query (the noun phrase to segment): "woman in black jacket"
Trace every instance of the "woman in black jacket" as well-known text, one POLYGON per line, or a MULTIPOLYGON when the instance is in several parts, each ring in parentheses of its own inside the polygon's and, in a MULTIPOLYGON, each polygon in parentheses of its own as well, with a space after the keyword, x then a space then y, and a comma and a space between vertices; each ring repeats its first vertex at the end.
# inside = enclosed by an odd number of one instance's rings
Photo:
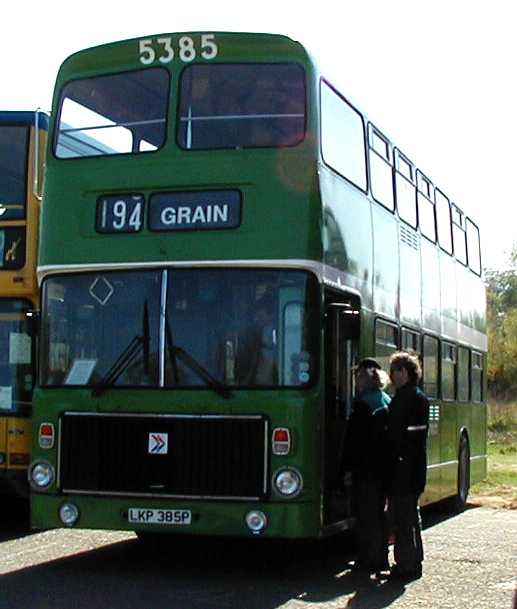
POLYGON ((355 510, 358 556, 353 569, 367 573, 380 573, 388 568, 388 554, 387 531, 384 511, 386 502, 385 481, 386 438, 389 396, 382 390, 389 379, 377 361, 372 358, 364 358, 355 369, 356 392, 345 438, 344 469, 352 472, 353 501, 355 510))
POLYGON ((423 551, 418 500, 425 487, 427 464, 426 447, 429 416, 429 402, 417 385, 422 375, 418 356, 403 352, 397 352, 390 359, 390 378, 397 391, 389 406, 388 423, 388 441, 390 457, 390 479, 388 491, 391 514, 395 531, 394 555, 396 564, 392 568, 392 576, 409 580, 421 577, 422 571, 423 551))

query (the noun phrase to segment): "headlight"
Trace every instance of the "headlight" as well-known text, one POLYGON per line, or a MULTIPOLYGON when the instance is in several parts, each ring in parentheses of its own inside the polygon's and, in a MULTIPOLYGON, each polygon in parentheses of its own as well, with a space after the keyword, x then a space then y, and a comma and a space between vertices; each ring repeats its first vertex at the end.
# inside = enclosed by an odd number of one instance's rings
POLYGON ((60 507, 59 512, 59 516, 62 522, 67 526, 73 526, 77 521, 79 517, 79 512, 78 507, 71 503, 65 503, 60 507))
POLYGON ((29 481, 33 488, 41 490, 49 487, 55 481, 55 471, 52 465, 45 461, 38 461, 33 463, 29 471, 29 481))
POLYGON ((290 468, 281 470, 274 476, 274 488, 279 494, 285 497, 294 497, 302 490, 302 478, 300 473, 294 469, 290 468))
POLYGON ((267 524, 267 519, 266 515, 262 512, 257 510, 247 512, 245 520, 247 525, 251 532, 256 534, 262 532, 266 528, 267 524))

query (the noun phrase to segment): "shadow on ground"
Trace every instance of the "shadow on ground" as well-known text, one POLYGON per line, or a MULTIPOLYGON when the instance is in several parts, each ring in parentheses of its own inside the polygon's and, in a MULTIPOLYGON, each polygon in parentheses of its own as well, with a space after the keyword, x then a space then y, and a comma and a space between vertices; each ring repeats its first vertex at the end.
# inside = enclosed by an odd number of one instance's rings
MULTIPOLYGON (((165 541, 144 543, 134 538, 101 548, 6 574, 1 577, 0 609, 98 609, 148 609, 156 607, 163 609, 274 609, 296 598, 299 602, 292 606, 303 608, 305 603, 332 603, 333 609, 381 609, 388 606, 405 591, 399 583, 364 578, 351 572, 350 561, 354 558, 350 535, 342 535, 318 542, 273 542, 265 540, 167 537, 165 541)), ((441 508, 423 511, 424 528, 429 528, 451 517, 449 512, 441 508)), ((7 532, 1 531, 1 540, 9 539, 7 532)))

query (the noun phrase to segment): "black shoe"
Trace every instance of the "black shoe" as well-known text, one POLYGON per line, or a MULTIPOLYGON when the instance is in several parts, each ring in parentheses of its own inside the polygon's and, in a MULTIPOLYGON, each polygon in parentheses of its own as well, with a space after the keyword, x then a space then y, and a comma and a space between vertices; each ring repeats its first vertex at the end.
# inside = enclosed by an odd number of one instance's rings
POLYGON ((395 579, 408 582, 416 580, 422 577, 422 567, 412 570, 401 569, 398 565, 394 565, 390 571, 390 579, 395 579))

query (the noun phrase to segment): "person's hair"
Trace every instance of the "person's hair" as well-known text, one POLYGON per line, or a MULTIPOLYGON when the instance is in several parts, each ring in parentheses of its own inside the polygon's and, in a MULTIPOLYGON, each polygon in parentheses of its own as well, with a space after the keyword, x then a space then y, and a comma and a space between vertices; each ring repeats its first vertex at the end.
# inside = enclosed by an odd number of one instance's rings
POLYGON ((417 355, 412 353, 401 351, 393 354, 390 358, 390 369, 394 368, 399 370, 404 369, 407 371, 410 383, 417 384, 422 376, 422 371, 419 359, 417 355))
POLYGON ((376 390, 374 389, 383 390, 389 383, 389 378, 386 372, 378 367, 359 365, 356 370, 358 372, 364 372, 367 376, 368 382, 366 383, 368 389, 376 390))

